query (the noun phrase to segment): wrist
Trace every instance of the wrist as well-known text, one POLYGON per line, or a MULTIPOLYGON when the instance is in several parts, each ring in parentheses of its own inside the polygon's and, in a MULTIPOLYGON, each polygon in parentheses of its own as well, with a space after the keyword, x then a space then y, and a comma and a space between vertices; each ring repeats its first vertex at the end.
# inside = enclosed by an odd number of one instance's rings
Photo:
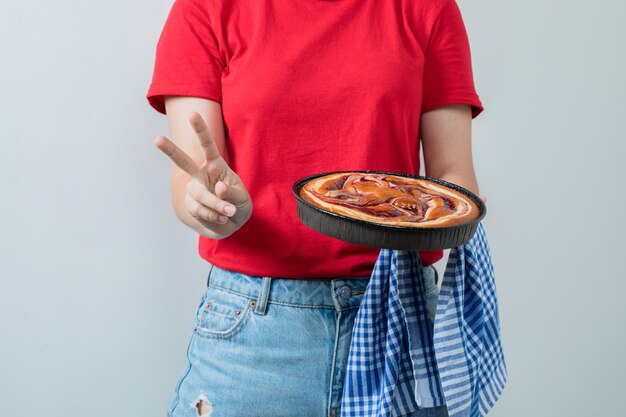
POLYGON ((476 195, 480 195, 479 188, 475 176, 471 176, 449 173, 450 174, 445 174, 438 177, 437 178, 460 186, 470 191, 476 195))

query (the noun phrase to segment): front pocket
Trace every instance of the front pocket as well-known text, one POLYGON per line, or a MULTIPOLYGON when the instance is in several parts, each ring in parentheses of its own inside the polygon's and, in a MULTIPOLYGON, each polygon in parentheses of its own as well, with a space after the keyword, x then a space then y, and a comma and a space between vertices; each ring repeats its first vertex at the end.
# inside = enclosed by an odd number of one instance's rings
POLYGON ((252 309, 253 300, 247 297, 221 290, 210 286, 206 291, 206 296, 202 305, 198 313, 195 331, 200 337, 215 338, 226 338, 231 337, 241 330, 247 319, 252 309))

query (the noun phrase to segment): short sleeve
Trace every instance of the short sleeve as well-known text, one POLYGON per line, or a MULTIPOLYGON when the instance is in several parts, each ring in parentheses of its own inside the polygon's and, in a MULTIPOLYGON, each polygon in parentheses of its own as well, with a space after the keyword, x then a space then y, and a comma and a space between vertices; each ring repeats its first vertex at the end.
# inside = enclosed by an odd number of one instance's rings
POLYGON ((467 104, 472 106, 472 113, 474 118, 483 111, 483 107, 474 85, 469 42, 462 16, 457 4, 454 0, 444 0, 433 26, 425 53, 423 103, 422 111, 425 112, 449 104, 467 104))
POLYGON ((152 81, 147 94, 147 98, 151 106, 161 113, 165 113, 164 96, 169 95, 199 97, 221 102, 221 79, 225 66, 219 52, 218 44, 209 17, 204 0, 176 0, 172 7, 158 42, 154 69, 152 81))

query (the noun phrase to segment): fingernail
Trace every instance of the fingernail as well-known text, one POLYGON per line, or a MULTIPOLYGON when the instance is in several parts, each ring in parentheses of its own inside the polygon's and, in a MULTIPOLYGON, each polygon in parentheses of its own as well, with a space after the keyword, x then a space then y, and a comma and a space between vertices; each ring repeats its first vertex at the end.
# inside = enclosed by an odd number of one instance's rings
POLYGON ((228 205, 224 207, 223 211, 227 216, 231 216, 235 214, 236 209, 234 206, 228 205))
POLYGON ((218 223, 219 223, 223 224, 227 222, 227 217, 221 215, 217 217, 218 223))

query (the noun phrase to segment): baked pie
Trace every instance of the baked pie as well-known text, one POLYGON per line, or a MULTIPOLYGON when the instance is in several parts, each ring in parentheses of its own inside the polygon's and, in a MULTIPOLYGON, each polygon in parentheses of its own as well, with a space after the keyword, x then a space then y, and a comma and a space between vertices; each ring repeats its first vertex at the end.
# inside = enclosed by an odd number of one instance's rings
POLYGON ((425 228, 447 227, 469 222, 479 217, 480 211, 476 203, 466 195, 451 188, 429 180, 388 174, 357 172, 340 172, 326 175, 312 179, 302 186, 299 193, 304 200, 318 208, 347 217, 390 226, 425 228))

